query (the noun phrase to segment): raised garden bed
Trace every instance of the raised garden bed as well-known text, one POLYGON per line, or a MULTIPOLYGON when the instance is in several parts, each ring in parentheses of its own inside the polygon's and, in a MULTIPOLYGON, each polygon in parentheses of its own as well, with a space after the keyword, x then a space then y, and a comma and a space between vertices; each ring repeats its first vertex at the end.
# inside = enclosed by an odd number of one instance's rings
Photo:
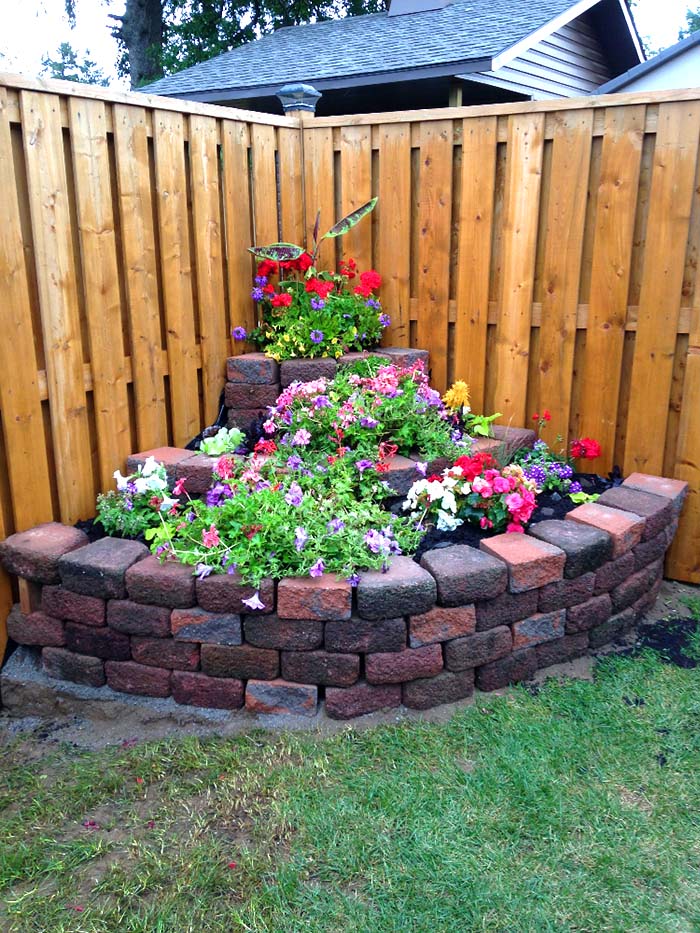
POLYGON ((263 581, 260 591, 265 610, 254 612, 243 604, 254 592, 233 574, 195 578, 190 567, 171 562, 160 564, 140 542, 107 538, 91 543, 80 530, 51 522, 12 536, 0 545, 2 564, 21 579, 22 605, 14 607, 8 623, 10 638, 41 651, 42 666, 51 677, 142 696, 172 697, 177 703, 260 713, 292 713, 313 717, 323 701, 328 716, 344 720, 381 708, 404 706, 422 709, 468 697, 474 689, 493 690, 531 677, 537 669, 570 660, 613 641, 639 620, 657 596, 666 549, 672 541, 687 488, 683 482, 635 473, 594 503, 578 506, 561 520, 539 522, 525 535, 499 534, 481 542, 479 550, 461 545, 427 551, 418 564, 408 557, 395 558, 388 572, 366 571, 355 588, 331 575, 263 581))

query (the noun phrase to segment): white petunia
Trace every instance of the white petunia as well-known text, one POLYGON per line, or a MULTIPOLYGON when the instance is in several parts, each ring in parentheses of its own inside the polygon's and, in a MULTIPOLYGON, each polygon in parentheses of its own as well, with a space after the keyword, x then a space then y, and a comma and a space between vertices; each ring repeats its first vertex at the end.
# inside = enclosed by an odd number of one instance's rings
POLYGON ((116 482, 117 488, 119 491, 123 491, 126 489, 128 481, 128 477, 123 476, 119 470, 117 470, 112 474, 116 482))

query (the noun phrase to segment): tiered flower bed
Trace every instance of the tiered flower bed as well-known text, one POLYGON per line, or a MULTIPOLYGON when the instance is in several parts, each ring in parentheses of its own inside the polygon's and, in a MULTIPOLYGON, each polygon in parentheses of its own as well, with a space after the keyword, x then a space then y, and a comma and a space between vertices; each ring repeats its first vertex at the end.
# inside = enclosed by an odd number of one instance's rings
MULTIPOLYGON (((544 521, 530 528, 527 535, 501 534, 482 541, 479 549, 457 545, 426 552, 419 564, 406 557, 395 557, 388 572, 366 571, 355 588, 331 575, 263 581, 259 591, 264 610, 252 611, 244 604, 255 592, 234 574, 197 578, 190 567, 173 562, 159 563, 140 542, 107 538, 90 543, 83 532, 54 522, 14 535, 0 545, 1 563, 22 580, 23 607, 15 606, 9 620, 9 634, 16 642, 41 649, 43 669, 51 677, 143 696, 172 697, 177 703, 260 713, 292 713, 314 717, 322 700, 328 716, 343 720, 382 708, 404 706, 423 709, 469 696, 475 687, 488 691, 531 677, 537 669, 572 659, 609 643, 634 624, 654 601, 661 581, 664 553, 672 540, 687 487, 682 482, 635 473, 594 503, 577 507, 562 521, 544 521)), ((174 477, 186 462, 181 453, 169 463, 174 477)))

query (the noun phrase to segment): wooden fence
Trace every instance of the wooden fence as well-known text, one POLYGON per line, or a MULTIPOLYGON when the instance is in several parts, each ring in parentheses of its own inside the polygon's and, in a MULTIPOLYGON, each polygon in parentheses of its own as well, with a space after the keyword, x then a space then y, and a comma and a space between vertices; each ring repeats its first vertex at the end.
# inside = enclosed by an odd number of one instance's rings
MULTIPOLYGON (((383 301, 392 318, 388 343, 428 347, 438 389, 459 377, 471 385, 474 409, 499 410, 514 424, 525 424, 533 410, 551 410, 550 437, 596 436, 604 448, 596 468, 661 472, 688 480, 693 491, 666 571, 674 578, 700 583, 700 279, 696 283, 700 236, 700 91, 610 96, 590 99, 333 118, 283 117, 0 75, 0 515, 0 536, 52 518, 69 522, 94 514, 94 499, 132 450, 186 442, 215 417, 226 356, 236 351, 229 330, 253 324, 249 244, 304 238, 320 208, 323 227, 376 193, 379 209, 345 238, 323 244, 322 265, 352 254, 363 268, 373 265, 384 274, 383 301)), ((10 599, 9 582, 0 577, 0 619, 10 599)))

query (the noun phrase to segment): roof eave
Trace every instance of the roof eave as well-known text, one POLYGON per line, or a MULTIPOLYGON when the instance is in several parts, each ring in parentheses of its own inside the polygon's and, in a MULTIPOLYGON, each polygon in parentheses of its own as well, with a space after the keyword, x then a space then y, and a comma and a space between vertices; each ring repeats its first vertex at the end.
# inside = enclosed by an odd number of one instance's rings
POLYGON ((613 93, 642 76, 650 74, 659 67, 667 63, 694 46, 700 43, 700 31, 694 33, 677 43, 662 51, 652 58, 644 61, 602 85, 595 91, 595 95, 613 93))
MULTIPOLYGON (((364 74, 315 79, 309 75, 306 81, 319 91, 427 79, 438 77, 448 77, 494 69, 492 57, 484 58, 391 70, 364 74)), ((205 102, 246 99, 261 97, 275 97, 284 81, 271 84, 243 87, 225 87, 188 91, 179 91, 175 92, 164 90, 155 92, 143 87, 144 92, 160 94, 162 96, 205 102)))

